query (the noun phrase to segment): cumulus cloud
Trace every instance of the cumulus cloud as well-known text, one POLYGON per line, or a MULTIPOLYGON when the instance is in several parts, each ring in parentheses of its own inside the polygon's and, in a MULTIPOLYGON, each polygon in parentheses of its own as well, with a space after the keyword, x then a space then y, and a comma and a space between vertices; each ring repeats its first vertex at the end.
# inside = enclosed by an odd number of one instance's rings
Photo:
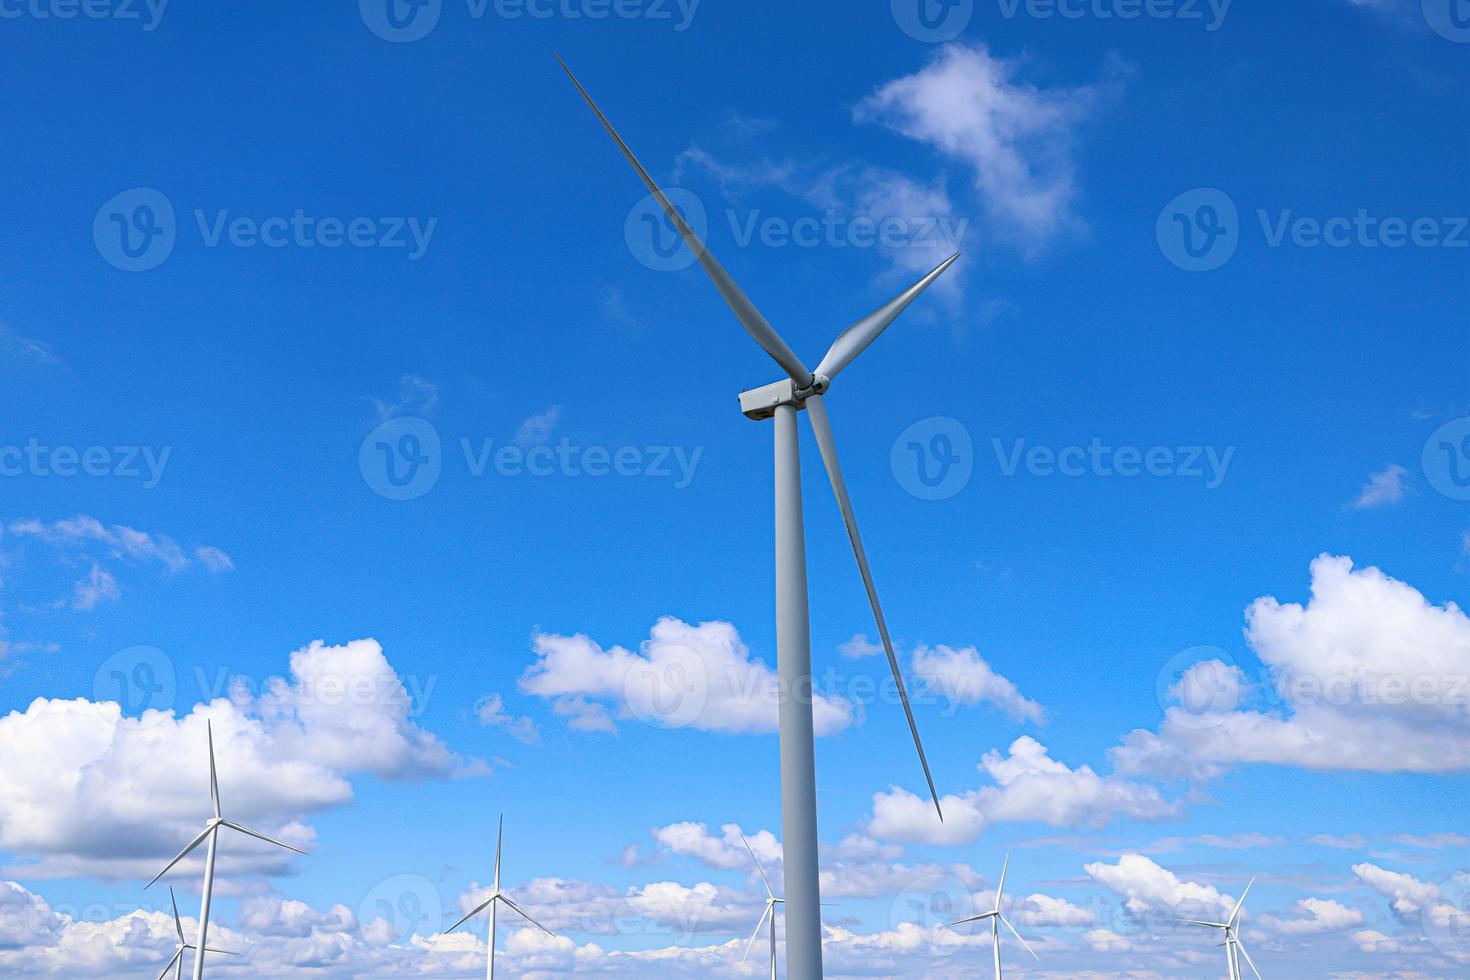
MULTIPOLYGON (((750 855, 742 841, 742 828, 737 824, 726 824, 721 827, 721 836, 714 836, 705 823, 681 822, 656 828, 651 832, 659 849, 666 853, 695 859, 709 868, 744 871, 755 874, 750 855)), ((781 845, 771 831, 761 830, 745 835, 751 850, 762 863, 768 874, 784 860, 781 845)))
MULTIPOLYGON (((731 623, 709 622, 694 627, 670 616, 659 620, 636 652, 617 646, 605 649, 585 635, 537 634, 532 642, 537 659, 519 679, 522 692, 551 700, 556 711, 571 718, 573 727, 615 732, 618 721, 634 719, 656 726, 732 734, 777 732, 781 688, 777 673, 761 661, 753 659, 731 623)), ((817 693, 814 697, 814 722, 817 735, 833 735, 847 728, 853 721, 853 705, 843 698, 817 693)))
POLYGON ((1077 190, 1073 152, 1077 127, 1093 113, 1103 92, 1117 85, 1116 77, 1102 86, 1043 88, 1021 79, 1023 62, 995 57, 985 47, 950 44, 938 50, 932 61, 917 73, 888 82, 855 107, 857 121, 879 123, 907 137, 929 145, 968 166, 994 232, 1034 250, 1081 223, 1073 211, 1077 190))
MULTIPOLYGON (((339 647, 316 642, 290 655, 290 678, 271 678, 255 694, 238 678, 229 693, 178 717, 171 711, 147 710, 139 717, 126 716, 117 703, 36 698, 26 709, 0 717, 0 849, 22 861, 27 877, 76 876, 149 877, 198 831, 209 814, 206 723, 212 723, 222 796, 229 816, 301 847, 311 844, 313 832, 301 819, 352 799, 351 774, 371 774, 388 779, 443 778, 462 766, 437 737, 416 725, 412 698, 374 640, 357 640, 339 647)), ((279 873, 288 861, 272 848, 232 838, 222 853, 225 868, 279 873)))
POLYGON ((995 784, 941 799, 946 822, 938 822, 930 801, 900 788, 875 795, 868 832, 877 837, 940 844, 958 844, 972 841, 994 824, 1036 822, 1055 827, 1103 827, 1120 818, 1147 820, 1163 819, 1181 813, 1181 803, 1165 799, 1155 786, 1112 776, 1102 776, 1086 765, 1073 769, 1050 757, 1047 748, 1028 736, 1016 739, 1005 756, 995 750, 985 754, 979 767, 995 784))
POLYGON ((1352 870, 1359 880, 1378 893, 1391 900, 1391 906, 1395 913, 1401 917, 1418 916, 1425 907, 1439 897, 1440 891, 1437 885, 1419 880, 1408 874, 1390 871, 1370 863, 1352 865, 1352 870))
POLYGON ((534 720, 526 716, 514 716, 507 711, 502 697, 498 694, 490 694, 481 699, 476 706, 476 713, 482 725, 502 729, 519 741, 527 745, 537 744, 540 739, 539 727, 534 720))
POLYGON ((1267 914, 1260 915, 1259 922, 1261 926, 1287 936, 1307 936, 1342 930, 1362 925, 1365 919, 1361 910, 1349 908, 1333 900, 1314 898, 1305 898, 1294 903, 1291 908, 1292 917, 1284 917, 1267 914))
POLYGON ((1229 914, 1236 901, 1213 887, 1181 879, 1174 873, 1141 854, 1132 853, 1122 855, 1116 864, 1088 863, 1083 868, 1094 881, 1123 898, 1125 907, 1137 917, 1152 911, 1164 911, 1182 917, 1205 917, 1203 913, 1214 915, 1229 914))
POLYGON ((1046 722, 1046 711, 1040 704, 1023 696, 1014 683, 994 671, 974 647, 956 648, 941 645, 934 647, 920 646, 914 650, 912 657, 914 675, 928 692, 941 694, 953 705, 973 706, 984 703, 994 706, 1016 721, 1028 721, 1038 725, 1046 722))
POLYGON ((1435 606, 1413 587, 1374 568, 1354 569, 1351 559, 1323 555, 1311 564, 1311 600, 1304 606, 1263 596, 1248 609, 1246 639, 1269 671, 1270 689, 1256 693, 1280 699, 1279 709, 1236 710, 1252 692, 1238 667, 1215 662, 1211 672, 1221 686, 1207 703, 1169 706, 1159 732, 1134 731, 1113 754, 1119 771, 1205 778, 1218 775, 1235 763, 1271 763, 1327 770, 1450 772, 1470 768, 1470 618, 1453 602, 1435 606))

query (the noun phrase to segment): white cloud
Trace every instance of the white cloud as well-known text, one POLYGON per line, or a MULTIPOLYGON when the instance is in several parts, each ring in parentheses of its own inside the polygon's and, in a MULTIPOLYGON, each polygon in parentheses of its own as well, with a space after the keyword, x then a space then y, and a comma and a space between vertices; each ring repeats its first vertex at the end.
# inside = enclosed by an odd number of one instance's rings
POLYGON ((370 398, 377 416, 383 421, 406 414, 421 415, 428 415, 437 407, 439 399, 437 385, 415 374, 406 374, 400 379, 398 397, 392 401, 370 398))
POLYGON ((956 648, 941 645, 934 647, 918 646, 912 656, 914 675, 932 693, 942 694, 953 705, 972 706, 987 702, 1017 721, 1028 721, 1040 725, 1046 722, 1046 710, 1039 704, 1023 696, 1014 683, 994 671, 974 647, 956 648))
POLYGON ((95 609, 99 603, 106 601, 117 601, 122 594, 115 577, 94 562, 88 576, 76 582, 71 605, 75 610, 88 611, 95 609))
POLYGON ((1077 193, 1072 147, 1076 128, 1094 110, 1102 89, 1094 87, 1044 89, 1019 79, 1023 63, 993 56, 985 47, 952 44, 939 49, 931 63, 915 74, 888 82, 855 108, 856 120, 878 122, 903 135, 928 144, 972 167, 976 187, 996 233, 1013 238, 1033 250, 1080 223, 1072 210, 1077 193))
POLYGON ((1181 917, 1203 917, 1202 913, 1228 914, 1235 904, 1235 899, 1223 894, 1214 887, 1183 880, 1172 872, 1140 854, 1123 854, 1115 865, 1098 862, 1086 864, 1083 868, 1092 879, 1124 899, 1125 908, 1139 916, 1151 911, 1166 911, 1181 917))
POLYGON ((60 360, 49 345, 36 339, 22 335, 7 324, 0 322, 0 361, 5 361, 53 366, 60 365, 60 360))
POLYGON ((1463 834, 1454 832, 1442 832, 1423 835, 1400 834, 1390 837, 1391 841, 1410 847, 1435 850, 1447 848, 1462 848, 1470 846, 1470 838, 1463 834))
POLYGON ((535 721, 527 716, 513 716, 506 710, 503 699, 500 694, 490 694, 480 700, 476 707, 476 713, 482 725, 503 729, 514 738, 525 744, 533 745, 540 741, 540 731, 535 721))
POLYGON ((1189 846, 1195 846, 1227 850, 1244 850, 1280 846, 1287 844, 1286 838, 1256 833, 1241 833, 1230 835, 1203 834, 1191 837, 1170 837, 1160 838, 1141 850, 1154 853, 1175 853, 1189 846))
POLYGON ((543 412, 529 417, 522 421, 514 437, 515 445, 525 448, 545 443, 553 431, 560 417, 562 406, 552 405, 543 412))
POLYGON ((1389 871, 1371 863, 1352 865, 1353 873, 1365 884, 1390 900, 1394 912, 1401 917, 1416 916, 1428 905, 1439 897, 1440 891, 1437 885, 1421 881, 1407 874, 1389 871))
POLYGON ((1382 470, 1371 475, 1352 504, 1355 509, 1368 509, 1400 501, 1404 497, 1406 489, 1404 481, 1409 472, 1403 467, 1393 463, 1382 470))
POLYGON ((940 844, 961 844, 975 840, 985 829, 998 823, 1035 822, 1057 827, 1104 827, 1117 818, 1162 819, 1179 814, 1182 805, 1165 799, 1154 786, 1112 776, 1102 777, 1087 765, 1072 769, 1050 757, 1046 748, 1030 737, 1017 738, 1005 756, 993 750, 983 757, 980 767, 996 784, 941 799, 946 821, 940 824, 930 801, 900 788, 875 795, 868 832, 877 837, 940 844))
MULTIPOLYGON (((35 519, 13 521, 6 530, 16 538, 37 540, 60 550, 71 551, 95 548, 113 559, 129 559, 142 563, 157 563, 169 572, 183 571, 192 564, 191 559, 177 543, 167 536, 146 533, 124 525, 107 526, 93 517, 82 515, 48 523, 35 519)), ((228 556, 218 548, 202 547, 199 557, 209 571, 224 571, 234 567, 228 556)))
POLYGON ((1366 954, 1383 953, 1396 953, 1400 951, 1401 947, 1397 941, 1379 931, 1369 929, 1353 933, 1351 938, 1361 952, 1366 954))
POLYGON ((1368 846, 1368 841, 1364 836, 1355 834, 1345 835, 1334 835, 1320 834, 1310 837, 1310 843, 1320 846, 1346 850, 1365 850, 1368 846))
POLYGON ((220 549, 209 546, 200 546, 195 549, 195 556, 207 571, 216 573, 235 570, 234 563, 230 556, 220 549))
MULTIPOLYGON (((737 824, 726 824, 721 827, 721 837, 712 835, 705 823, 681 822, 653 829, 652 834, 660 849, 668 853, 696 859, 708 867, 725 870, 739 870, 755 875, 750 856, 741 840, 742 828, 737 824)), ((770 831, 762 830, 745 836, 768 875, 782 863, 783 855, 780 843, 770 831)))
POLYGON ((1328 770, 1448 772, 1470 768, 1470 620, 1454 602, 1434 606, 1416 589, 1373 568, 1355 570, 1350 559, 1323 555, 1312 562, 1312 600, 1305 606, 1263 596, 1248 609, 1246 639, 1269 671, 1272 691, 1283 707, 1263 711, 1233 710, 1249 694, 1242 671, 1230 665, 1215 664, 1215 677, 1228 678, 1240 689, 1223 693, 1211 708, 1191 710, 1185 703, 1169 707, 1159 732, 1134 731, 1113 754, 1119 771, 1211 777, 1238 763, 1270 763, 1328 770))
MULTIPOLYGON (((713 622, 692 626, 669 616, 658 621, 637 652, 618 646, 605 649, 586 636, 535 635, 532 642, 538 660, 524 672, 518 684, 523 692, 554 701, 555 710, 572 718, 574 728, 613 731, 618 720, 637 719, 658 727, 685 728, 730 734, 776 732, 781 688, 777 674, 763 662, 753 659, 731 623, 713 622)), ((846 699, 817 693, 813 701, 814 722, 817 735, 832 735, 852 724, 853 706, 846 699)))
MULTIPOLYGON (((412 699, 374 640, 359 640, 333 648, 317 642, 290 655, 291 677, 268 680, 256 696, 238 678, 228 698, 218 698, 181 716, 150 709, 140 717, 126 717, 116 703, 37 699, 26 709, 0 717, 0 850, 22 861, 27 877, 75 876, 150 877, 193 836, 208 816, 206 722, 212 722, 224 804, 230 817, 303 847, 314 835, 301 821, 305 816, 351 800, 350 774, 369 773, 388 779, 445 778, 459 765, 438 738, 414 724, 412 699)), ((280 871, 288 862, 279 851, 232 838, 222 853, 226 871, 280 871)))
POLYGON ((1266 914, 1260 916, 1259 921, 1261 926, 1287 936, 1306 936, 1342 930, 1362 925, 1365 919, 1361 910, 1349 908, 1335 901, 1317 898, 1305 898, 1294 903, 1292 907, 1293 919, 1266 914))

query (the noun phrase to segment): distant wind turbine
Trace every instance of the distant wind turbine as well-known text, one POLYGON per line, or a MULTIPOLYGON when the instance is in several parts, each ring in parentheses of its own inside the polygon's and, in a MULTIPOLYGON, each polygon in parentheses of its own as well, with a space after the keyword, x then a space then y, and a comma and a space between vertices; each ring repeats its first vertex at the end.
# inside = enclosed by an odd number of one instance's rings
POLYGON ((1187 919, 1181 920, 1188 923, 1220 930, 1224 935, 1224 942, 1220 944, 1227 950, 1228 980, 1242 980, 1243 976, 1239 959, 1242 955, 1256 977, 1261 980, 1261 976, 1244 945, 1239 938, 1239 918, 1246 897, 1255 880, 1253 876, 1239 899, 1229 919, 1224 923, 1187 919))
MULTIPOLYGON (((178 937, 178 943, 173 956, 160 974, 158 980, 165 980, 170 970, 174 970, 175 980, 182 980, 183 959, 185 951, 195 949, 195 945, 186 941, 172 887, 170 893, 173 919, 178 937)), ((217 953, 225 955, 239 955, 229 951, 209 947, 209 952, 217 953)))
POLYGON ((742 962, 745 962, 762 927, 769 917, 770 980, 777 980, 777 965, 776 906, 784 904, 784 900, 775 896, 768 879, 748 841, 742 833, 741 838, 760 876, 768 896, 764 911, 748 943, 742 962))
POLYGON ((207 823, 205 829, 176 857, 144 887, 150 887, 207 839, 207 847, 198 937, 194 947, 196 954, 192 976, 194 980, 202 980, 205 954, 209 950, 206 943, 219 832, 222 827, 306 856, 305 851, 235 823, 223 819, 222 814, 212 737, 212 724, 207 723, 211 801, 214 815, 207 823))
POLYGON ((555 939, 555 934, 535 920, 501 891, 501 859, 503 836, 503 815, 500 819, 496 853, 493 890, 489 898, 468 913, 446 931, 450 933, 483 910, 489 909, 489 960, 487 970, 487 980, 493 980, 495 967, 495 950, 497 923, 497 915, 496 902, 502 903, 535 926, 555 939))
POLYGON ((962 919, 954 923, 955 926, 987 920, 991 923, 994 970, 996 980, 1002 980, 1002 968, 999 947, 999 924, 1004 924, 1012 933, 1024 949, 1039 961, 1039 957, 1004 916, 1001 910, 1004 885, 1008 869, 1009 855, 1007 855, 996 894, 994 909, 980 914, 962 919))
MULTIPOLYGON (((785 695, 779 701, 787 974, 800 980, 819 980, 823 976, 813 711, 811 692, 812 682, 807 574, 797 415, 805 409, 837 501, 924 774, 941 823, 942 809, 877 593, 839 461, 824 397, 835 380, 894 320, 958 259, 958 253, 945 259, 919 281, 839 334, 814 371, 808 369, 714 256, 640 162, 563 60, 561 65, 748 334, 778 364, 787 378, 740 394, 741 412, 754 421, 773 420, 776 548, 775 575, 778 672, 785 695)), ((683 395, 703 374, 698 365, 675 384, 683 395)))

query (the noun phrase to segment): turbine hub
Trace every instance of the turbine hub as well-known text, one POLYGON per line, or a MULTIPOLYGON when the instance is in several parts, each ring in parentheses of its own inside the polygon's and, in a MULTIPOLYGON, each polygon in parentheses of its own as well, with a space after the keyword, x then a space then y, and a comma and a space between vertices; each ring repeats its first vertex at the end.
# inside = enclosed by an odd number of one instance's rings
POLYGON ((807 398, 825 393, 830 385, 830 378, 814 374, 812 385, 801 389, 789 378, 757 388, 742 391, 739 396, 742 413, 752 420, 762 421, 774 417, 776 408, 783 405, 794 405, 798 411, 802 409, 807 398))

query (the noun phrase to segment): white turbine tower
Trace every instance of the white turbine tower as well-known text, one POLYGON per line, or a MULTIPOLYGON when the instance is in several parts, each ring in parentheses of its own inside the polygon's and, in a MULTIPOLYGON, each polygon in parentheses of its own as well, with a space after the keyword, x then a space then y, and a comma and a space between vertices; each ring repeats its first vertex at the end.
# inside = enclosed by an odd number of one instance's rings
MULTIPOLYGON (((175 952, 159 976, 158 980, 163 980, 172 969, 175 974, 175 980, 182 980, 183 959, 185 951, 196 949, 195 945, 186 940, 172 887, 170 893, 173 919, 178 937, 178 941, 175 952)), ((211 947, 207 951, 226 955, 239 955, 232 952, 211 947)))
POLYGON ((750 855, 767 893, 768 897, 764 911, 753 932, 741 961, 745 962, 761 929, 769 917, 770 980, 777 980, 777 954, 776 907, 784 904, 784 900, 776 897, 760 863, 749 843, 742 834, 742 840, 750 855))
POLYGON ((822 974, 820 900, 812 703, 808 695, 812 688, 808 598, 797 423, 797 413, 806 410, 840 509, 924 774, 941 822, 943 814, 878 597, 838 459, 832 428, 823 399, 834 379, 959 257, 953 254, 906 291, 841 332, 814 371, 807 369, 697 236, 641 164, 563 60, 563 68, 680 235, 746 331, 789 377, 739 395, 743 414, 754 420, 774 419, 775 453, 776 603, 778 669, 783 694, 779 708, 788 975, 796 980, 820 980, 822 974))
POLYGON ((1229 919, 1223 923, 1189 919, 1181 920, 1191 924, 1212 928, 1223 932, 1224 942, 1220 944, 1226 949, 1228 974, 1229 980, 1242 980, 1243 976, 1239 958, 1243 956, 1258 980, 1261 980, 1261 976, 1244 945, 1239 938, 1239 918, 1246 897, 1255 880, 1253 876, 1239 899, 1229 919))
POLYGON ((994 968, 996 980, 1002 980, 1002 969, 999 945, 999 925, 1003 924, 1010 930, 1022 947, 1035 958, 1040 959, 1014 927, 1004 916, 1001 910, 1004 885, 1008 869, 1009 854, 1007 855, 996 894, 994 909, 980 914, 962 919, 952 924, 956 926, 980 921, 989 920, 991 925, 994 968))
POLYGON ((482 903, 469 912, 445 932, 452 932, 480 912, 489 909, 489 930, 488 934, 489 958, 487 969, 487 978, 493 980, 495 967, 495 950, 497 923, 496 902, 502 903, 538 928, 555 938, 555 934, 532 918, 501 891, 501 854, 503 838, 503 815, 500 820, 497 842, 493 887, 491 895, 482 903))
POLYGON ((205 829, 175 858, 144 887, 150 887, 201 844, 208 840, 198 934, 195 946, 196 953, 192 975, 194 980, 202 980, 205 954, 209 949, 206 943, 219 832, 225 828, 303 855, 305 851, 235 823, 223 819, 222 815, 212 737, 212 724, 207 724, 211 800, 214 815, 207 823, 205 829))

